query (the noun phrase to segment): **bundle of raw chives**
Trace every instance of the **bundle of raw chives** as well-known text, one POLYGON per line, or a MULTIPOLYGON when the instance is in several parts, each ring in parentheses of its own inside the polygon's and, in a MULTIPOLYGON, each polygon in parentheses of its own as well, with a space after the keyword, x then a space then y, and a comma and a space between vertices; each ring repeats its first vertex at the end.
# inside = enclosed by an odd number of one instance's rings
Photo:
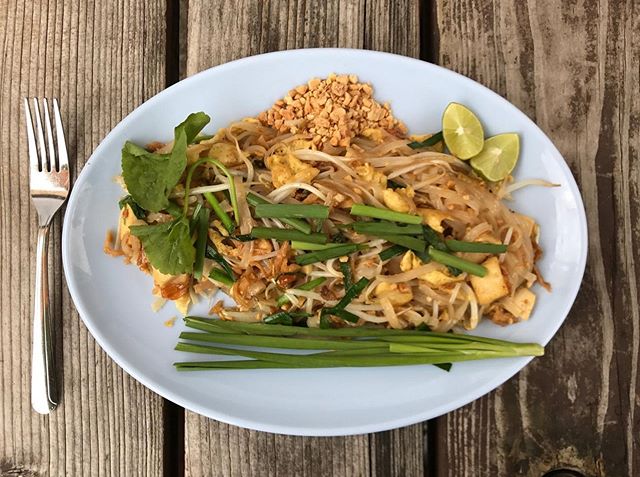
POLYGON ((234 322, 195 317, 185 317, 186 326, 201 332, 183 332, 175 349, 187 352, 245 358, 240 360, 178 362, 174 364, 177 370, 300 368, 357 367, 433 364, 448 370, 449 363, 473 360, 525 356, 542 356, 544 351, 541 345, 530 343, 516 343, 489 338, 460 334, 364 327, 333 328, 325 329, 273 324, 234 322), (239 349, 234 346, 314 351, 312 354, 296 354, 239 349))

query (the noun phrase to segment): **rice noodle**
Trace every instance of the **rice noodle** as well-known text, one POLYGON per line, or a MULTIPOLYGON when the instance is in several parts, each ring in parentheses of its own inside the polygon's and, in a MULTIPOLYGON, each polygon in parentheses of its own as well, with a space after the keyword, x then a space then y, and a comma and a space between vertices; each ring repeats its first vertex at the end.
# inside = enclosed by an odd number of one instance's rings
POLYGON ((555 187, 560 187, 560 184, 553 183, 545 180, 539 179, 527 179, 525 180, 517 181, 505 187, 503 194, 505 196, 510 196, 514 192, 522 188, 529 186, 555 187))
POLYGON ((267 198, 274 202, 274 203, 278 203, 288 196, 290 192, 299 189, 303 189, 319 197, 322 201, 326 200, 326 195, 319 190, 317 188, 307 184, 298 182, 289 183, 278 188, 268 194, 267 198))
MULTIPOLYGON (((192 195, 202 194, 208 192, 219 192, 224 191, 229 189, 229 184, 219 184, 217 185, 207 186, 203 186, 197 187, 190 189, 189 194, 192 195)), ((175 194, 177 197, 182 195, 175 194)))

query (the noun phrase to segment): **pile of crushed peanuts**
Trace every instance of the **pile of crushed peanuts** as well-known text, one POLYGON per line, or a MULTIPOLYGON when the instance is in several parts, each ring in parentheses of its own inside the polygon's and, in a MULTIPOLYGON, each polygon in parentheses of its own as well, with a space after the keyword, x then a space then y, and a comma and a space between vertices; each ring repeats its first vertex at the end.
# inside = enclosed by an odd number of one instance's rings
POLYGON ((339 75, 331 74, 325 79, 313 78, 305 85, 298 86, 290 91, 287 96, 275 102, 271 108, 261 113, 258 117, 262 124, 272 127, 281 133, 304 134, 309 136, 316 147, 321 150, 328 145, 335 147, 349 147, 353 138, 357 136, 370 136, 373 131, 385 131, 402 138, 407 132, 405 125, 392 116, 388 103, 380 104, 372 97, 373 91, 371 85, 358 82, 358 77, 354 75, 339 75))

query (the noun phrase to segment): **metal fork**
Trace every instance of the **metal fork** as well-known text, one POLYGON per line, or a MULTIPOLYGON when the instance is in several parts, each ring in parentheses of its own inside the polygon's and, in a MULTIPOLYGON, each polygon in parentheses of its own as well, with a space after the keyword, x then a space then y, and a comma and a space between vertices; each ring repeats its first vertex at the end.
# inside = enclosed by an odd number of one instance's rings
POLYGON ((38 225, 33 326, 31 399, 33 409, 42 414, 47 414, 56 408, 58 403, 57 389, 53 363, 54 359, 49 301, 48 262, 48 242, 50 225, 53 217, 67 198, 69 191, 69 166, 62 123, 57 99, 53 98, 53 125, 50 117, 48 99, 42 99, 43 118, 41 118, 39 103, 37 98, 32 99, 34 123, 28 101, 25 97, 24 102, 26 121, 30 170, 30 194, 38 215, 38 225), (46 138, 43 132, 42 122, 44 122, 46 138))

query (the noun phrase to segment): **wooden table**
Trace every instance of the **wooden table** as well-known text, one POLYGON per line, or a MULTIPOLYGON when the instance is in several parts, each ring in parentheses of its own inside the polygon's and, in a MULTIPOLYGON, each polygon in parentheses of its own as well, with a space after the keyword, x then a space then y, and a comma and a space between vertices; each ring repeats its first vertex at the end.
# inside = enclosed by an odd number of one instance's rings
POLYGON ((421 3, 417 0, 248 0, 50 1, 0 0, 0 330, 0 476, 178 475, 219 475, 540 476, 559 468, 566 470, 546 475, 640 476, 640 397, 638 381, 640 314, 638 299, 640 231, 640 3, 636 0, 445 0, 421 3), (230 60, 268 51, 319 46, 367 48, 421 58, 466 74, 506 97, 539 124, 561 150, 582 190, 589 221, 590 256, 581 292, 567 321, 541 357, 499 389, 465 407, 433 421, 387 432, 338 438, 298 438, 256 432, 222 424, 181 409, 144 388, 117 367, 95 343, 81 321, 64 286, 60 253, 60 216, 55 220, 52 265, 60 379, 64 378, 63 404, 49 418, 32 413, 29 401, 30 336, 36 219, 29 198, 26 144, 20 100, 24 95, 59 96, 76 175, 105 134, 140 103, 179 79, 230 60))

